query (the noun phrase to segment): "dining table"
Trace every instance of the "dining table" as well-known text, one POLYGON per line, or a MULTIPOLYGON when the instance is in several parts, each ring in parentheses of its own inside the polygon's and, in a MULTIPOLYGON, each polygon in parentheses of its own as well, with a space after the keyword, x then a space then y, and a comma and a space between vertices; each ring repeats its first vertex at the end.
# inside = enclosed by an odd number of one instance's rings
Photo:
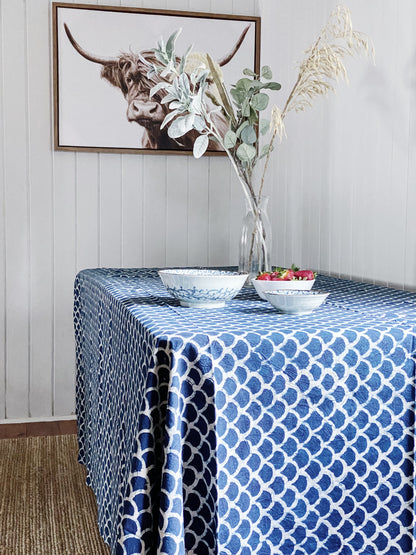
POLYGON ((97 268, 79 271, 74 288, 74 321, 76 352, 76 411, 78 427, 79 460, 87 469, 87 482, 97 498, 99 532, 113 554, 182 555, 353 555, 416 553, 414 535, 416 307, 416 293, 369 283, 318 274, 313 288, 330 293, 323 305, 308 314, 286 314, 278 311, 247 285, 222 308, 185 308, 165 290, 156 268, 97 268))

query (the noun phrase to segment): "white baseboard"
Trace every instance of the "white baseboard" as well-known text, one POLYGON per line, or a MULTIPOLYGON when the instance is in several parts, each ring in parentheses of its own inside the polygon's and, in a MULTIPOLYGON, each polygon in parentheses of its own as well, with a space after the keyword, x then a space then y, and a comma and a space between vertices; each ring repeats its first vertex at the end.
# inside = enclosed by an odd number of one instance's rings
POLYGON ((0 424, 20 424, 29 423, 42 422, 61 421, 65 421, 76 420, 76 415, 70 415, 66 416, 62 416, 42 417, 29 418, 15 419, 0 419, 0 424))

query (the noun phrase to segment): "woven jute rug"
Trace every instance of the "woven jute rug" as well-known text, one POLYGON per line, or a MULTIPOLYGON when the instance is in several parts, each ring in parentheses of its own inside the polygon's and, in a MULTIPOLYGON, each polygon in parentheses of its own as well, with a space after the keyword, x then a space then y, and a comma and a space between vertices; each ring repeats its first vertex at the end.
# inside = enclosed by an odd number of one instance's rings
POLYGON ((0 440, 0 555, 109 555, 109 548, 100 537, 96 523, 97 515, 96 501, 92 491, 85 483, 85 468, 77 462, 77 441, 75 435, 64 435, 0 440))

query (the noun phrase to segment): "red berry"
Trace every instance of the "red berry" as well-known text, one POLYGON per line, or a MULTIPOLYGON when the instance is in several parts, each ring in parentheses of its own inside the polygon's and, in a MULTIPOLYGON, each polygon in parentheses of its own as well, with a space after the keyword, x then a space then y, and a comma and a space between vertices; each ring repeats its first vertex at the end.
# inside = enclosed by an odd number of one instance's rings
POLYGON ((295 271, 294 275, 297 279, 308 280, 312 280, 315 278, 314 273, 312 270, 300 270, 296 272, 295 271))
POLYGON ((271 277, 269 273, 265 272, 261 274, 255 279, 260 280, 270 281, 271 279, 271 277))
POLYGON ((289 281, 293 279, 294 278, 294 274, 293 270, 289 269, 288 269, 283 272, 282 277, 285 281, 289 281))

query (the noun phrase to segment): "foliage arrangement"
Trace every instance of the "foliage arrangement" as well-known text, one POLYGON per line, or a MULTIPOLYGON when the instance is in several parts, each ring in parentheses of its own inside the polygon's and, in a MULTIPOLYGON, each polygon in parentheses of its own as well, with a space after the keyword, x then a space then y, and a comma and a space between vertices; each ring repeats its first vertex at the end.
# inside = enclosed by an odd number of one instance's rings
POLYGON ((218 142, 225 151, 229 158, 257 220, 257 227, 261 238, 263 231, 258 209, 263 190, 265 175, 276 137, 280 142, 285 134, 284 119, 290 111, 302 111, 311 106, 315 98, 336 90, 334 84, 341 78, 347 80, 347 73, 343 60, 348 56, 373 53, 373 49, 367 36, 353 29, 349 10, 341 5, 333 11, 317 39, 305 53, 304 60, 300 63, 298 76, 282 110, 273 105, 270 119, 261 116, 269 105, 268 91, 281 89, 280 84, 272 80, 272 72, 269 66, 263 66, 259 75, 249 69, 243 69, 243 77, 227 90, 219 67, 208 54, 198 55, 200 63, 193 63, 192 71, 186 68, 192 55, 190 47, 181 58, 175 54, 175 42, 181 30, 171 35, 166 43, 161 38, 153 51, 160 65, 149 65, 148 77, 158 72, 166 81, 157 84, 151 91, 151 95, 164 91, 163 103, 168 103, 170 111, 165 118, 162 127, 169 126, 168 133, 171 138, 178 138, 191 131, 197 132, 198 136, 194 142, 193 153, 197 159, 207 151, 210 140, 218 142), (253 169, 263 157, 265 161, 260 182, 257 191, 253 182, 253 169), (227 124, 224 129, 224 118, 227 124))

